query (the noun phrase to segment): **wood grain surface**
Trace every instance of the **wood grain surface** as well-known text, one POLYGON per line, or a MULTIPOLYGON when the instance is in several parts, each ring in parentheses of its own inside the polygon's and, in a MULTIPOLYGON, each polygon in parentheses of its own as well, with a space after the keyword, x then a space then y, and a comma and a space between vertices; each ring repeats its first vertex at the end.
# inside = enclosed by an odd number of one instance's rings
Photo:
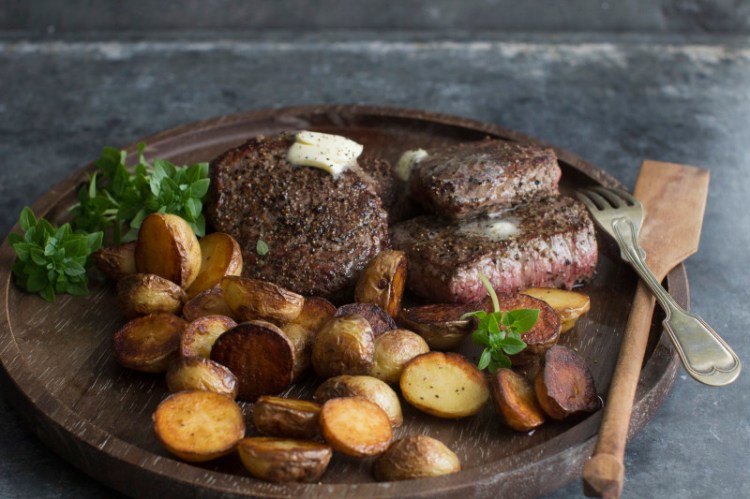
MULTIPOLYGON (((370 470, 372 461, 335 455, 320 484, 269 484, 250 478, 234 454, 204 465, 186 464, 172 457, 160 446, 153 435, 151 413, 168 392, 163 376, 141 374, 118 367, 111 352, 111 336, 124 321, 119 312, 113 284, 93 275, 90 297, 60 296, 52 305, 20 291, 12 282, 10 270, 14 255, 6 240, 0 249, 0 294, 5 311, 0 327, 0 379, 10 400, 39 437, 65 459, 102 482, 134 497, 153 497, 169 495, 244 497, 420 497, 533 497, 556 488, 577 477, 592 450, 601 417, 599 412, 579 421, 549 423, 528 435, 501 427, 489 403, 478 416, 457 421, 443 420, 422 414, 403 403, 405 422, 395 435, 426 434, 438 438, 455 451, 463 465, 463 472, 443 477, 390 483, 375 483, 370 470)), ((144 139, 147 157, 162 157, 179 163, 206 160, 252 136, 304 128, 347 135, 394 162, 404 149, 494 137, 523 142, 539 142, 495 125, 419 111, 357 106, 324 106, 261 111, 225 117, 180 127, 144 139)), ((590 366, 600 393, 605 399, 628 316, 638 278, 619 258, 616 247, 600 238, 600 262, 595 279, 582 290, 591 296, 592 310, 561 342, 581 352, 590 366)), ((646 424, 670 389, 677 372, 677 357, 668 339, 661 332, 659 315, 652 320, 649 343, 634 404, 631 436, 646 424)), ((63 181, 34 204, 34 212, 57 222, 65 220, 78 188, 93 167, 89 164, 63 181)), ((616 181, 602 170, 556 148, 563 171, 562 191, 589 184, 619 186, 616 181)), ((668 287, 681 305, 688 306, 687 276, 681 265, 668 276, 668 287)), ((310 375, 287 391, 287 395, 309 398, 319 381, 310 375)), ((467 341, 458 349, 474 361, 480 352, 467 341)), ((251 404, 242 407, 249 417, 251 404)), ((136 143, 125 148, 135 153, 136 143)))

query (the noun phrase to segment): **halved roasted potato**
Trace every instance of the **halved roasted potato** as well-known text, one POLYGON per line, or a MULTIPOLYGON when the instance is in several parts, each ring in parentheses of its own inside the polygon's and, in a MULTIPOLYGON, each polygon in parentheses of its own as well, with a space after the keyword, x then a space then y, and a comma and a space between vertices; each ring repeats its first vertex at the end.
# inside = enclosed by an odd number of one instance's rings
POLYGON ((428 343, 419 335, 406 329, 395 329, 378 336, 374 341, 374 362, 369 374, 388 383, 398 383, 404 366, 413 358, 429 351, 428 343))
POLYGON ((391 443, 393 436, 393 431, 388 416, 378 405, 363 398, 349 397, 328 400, 322 407, 320 415, 320 423, 323 436, 326 441, 334 450, 350 456, 361 457, 376 455, 386 450, 391 443))
POLYGON ((244 466, 254 478, 275 482, 315 482, 323 475, 332 456, 332 451, 330 447, 321 443, 299 440, 285 439, 270 437, 250 437, 240 441, 237 447, 239 455, 244 466))
POLYGON ((574 327, 578 319, 589 311, 591 306, 590 299, 587 295, 579 292, 554 288, 528 288, 521 293, 527 295, 543 300, 553 308, 560 318, 561 324, 561 333, 565 333, 574 327))
POLYGON ((319 417, 321 406, 317 403, 309 401, 264 395, 258 398, 254 405, 252 414, 254 426, 260 433, 271 436, 306 439, 314 439, 320 434, 319 417))
POLYGON ((180 340, 180 354, 184 357, 199 357, 210 358, 211 350, 217 338, 223 333, 237 325, 235 321, 229 317, 218 315, 211 315, 199 318, 189 323, 181 335, 180 340))
POLYGON ((392 426, 399 427, 403 422, 403 416, 398 396, 392 388, 383 381, 371 376, 357 375, 340 375, 327 380, 318 387, 313 398, 319 403, 324 403, 329 399, 344 397, 360 397, 368 400, 378 405, 387 414, 392 426))
POLYGON ((99 270, 109 277, 117 281, 126 276, 136 273, 135 254, 136 242, 130 242, 119 245, 113 246, 103 248, 92 255, 93 260, 99 270))
POLYGON ((232 317, 232 312, 224 299, 223 290, 219 287, 215 287, 204 291, 196 295, 185 303, 182 310, 183 317, 188 321, 193 321, 201 317, 209 315, 220 315, 232 317))
POLYGON ((372 367, 374 355, 374 337, 370 325, 366 319, 359 315, 353 314, 331 319, 316 335, 312 351, 312 366, 323 379, 344 374, 367 374, 372 367))
POLYGON ((365 318, 371 326, 373 334, 376 337, 386 332, 397 328, 397 324, 389 314, 378 305, 370 303, 353 303, 340 306, 335 313, 335 317, 340 317, 353 314, 359 315, 365 318))
POLYGON ((367 265, 359 277, 355 290, 355 301, 362 303, 372 303, 378 305, 392 317, 396 317, 399 313, 406 280, 407 268, 407 260, 406 255, 403 251, 391 250, 384 250, 374 257, 367 265))
POLYGON ((168 388, 172 393, 188 390, 205 390, 227 396, 233 399, 237 396, 237 378, 229 369, 207 358, 201 357, 188 357, 176 359, 171 363, 167 371, 166 378, 168 388))
POLYGON ((208 391, 183 391, 170 396, 160 403, 153 415, 154 429, 157 437, 167 450, 186 461, 201 462, 217 458, 233 451, 238 441, 244 437, 245 431, 244 417, 240 408, 231 398, 208 391))
POLYGON ((138 272, 158 275, 175 283, 184 289, 190 286, 197 276, 201 266, 201 252, 198 240, 190 225, 183 219, 177 215, 162 213, 153 213, 144 218, 140 227, 135 250, 135 261, 138 272))
POLYGON ((515 372, 510 369, 500 368, 492 379, 492 393, 496 408, 504 423, 509 427, 518 431, 529 431, 543 424, 545 420, 545 414, 538 402, 533 386, 522 375, 515 372))
POLYGON ((216 340, 211 351, 211 359, 229 368, 238 377, 238 398, 253 403, 260 395, 275 395, 286 389, 294 380, 294 356, 292 343, 278 327, 266 321, 249 321, 240 324, 224 333, 216 340))
POLYGON ((396 441, 376 460, 373 471, 376 479, 380 481, 393 481, 438 476, 455 473, 461 471, 461 464, 456 454, 441 442, 431 437, 423 435, 411 435, 396 441))
POLYGON ((311 365, 312 350, 315 337, 315 332, 298 323, 288 323, 279 327, 291 342, 293 347, 294 367, 294 379, 297 379, 301 373, 311 365))
POLYGON ((179 314, 182 308, 186 295, 182 288, 173 282, 157 275, 151 274, 136 273, 121 278, 117 283, 117 292, 123 314, 127 317, 134 317, 147 314, 163 312, 179 314))
POLYGON ((305 297, 302 309, 299 315, 295 318, 293 322, 302 326, 308 330, 317 333, 325 324, 329 320, 333 317, 336 312, 336 307, 330 302, 324 298, 312 296, 314 297, 305 297))
POLYGON ((237 276, 241 274, 243 263, 241 249, 238 243, 231 235, 221 232, 216 232, 207 235, 199 240, 201 252, 201 263, 199 272, 195 280, 186 290, 189 296, 194 296, 201 292, 219 285, 223 277, 229 275, 237 276))
POLYGON ((136 318, 128 322, 113 335, 113 349, 118 363, 124 367, 140 371, 153 373, 166 371, 171 360, 176 357, 178 352, 180 335, 187 324, 184 320, 173 314, 167 313, 157 313, 136 318))
POLYGON ((236 276, 226 276, 220 281, 224 294, 224 298, 236 319, 240 321, 254 320, 258 319, 265 320, 280 324, 291 322, 299 316, 303 308, 304 300, 302 296, 287 290, 270 282, 236 276))
POLYGON ((473 415, 479 412, 489 397, 489 391, 485 377, 473 364, 460 355, 448 352, 429 352, 413 359, 404 367, 400 381, 401 394, 413 406, 429 414, 444 418, 460 418, 473 415))
POLYGON ((398 317, 398 323, 403 327, 413 331, 423 337, 432 350, 450 350, 458 347, 462 340, 476 328, 476 321, 472 319, 460 319, 463 314, 479 309, 480 305, 462 304, 429 304, 431 305, 417 306, 402 310, 398 317))
POLYGON ((559 420, 572 416, 593 412, 601 407, 601 401, 597 394, 593 377, 584 360, 575 351, 560 345, 555 345, 546 351, 544 358, 544 367, 536 377, 534 386, 538 401, 545 413, 554 419, 559 420))

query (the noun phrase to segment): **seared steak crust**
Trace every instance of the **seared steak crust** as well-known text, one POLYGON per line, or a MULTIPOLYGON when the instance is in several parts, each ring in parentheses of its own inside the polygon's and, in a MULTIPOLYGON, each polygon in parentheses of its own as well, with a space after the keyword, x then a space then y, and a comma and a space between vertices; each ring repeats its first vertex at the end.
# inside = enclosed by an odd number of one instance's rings
POLYGON ((421 216, 394 226, 392 234, 393 247, 405 251, 409 262, 408 285, 411 290, 424 297, 437 302, 471 302, 487 294, 478 276, 480 271, 487 275, 497 292, 513 292, 529 287, 549 286, 571 288, 576 282, 590 279, 593 275, 597 260, 597 245, 593 225, 584 206, 574 199, 566 197, 553 197, 505 211, 500 219, 484 217, 476 220, 451 223, 429 216, 421 216), (517 230, 514 235, 489 236, 483 229, 499 220, 514 222, 517 230))
POLYGON ((557 194, 561 171, 557 163, 556 155, 552 149, 497 140, 486 140, 452 146, 433 152, 415 166, 410 177, 410 193, 429 210, 439 216, 455 220, 472 217, 482 213, 529 202, 533 200, 557 194))
POLYGON ((369 260, 388 245, 387 217, 377 193, 376 182, 358 166, 344 172, 336 179, 328 173, 316 168, 292 165, 286 161, 286 153, 293 140, 291 135, 283 134, 272 138, 257 137, 236 148, 227 151, 212 161, 210 167, 211 182, 207 204, 207 219, 217 231, 227 232, 236 238, 242 247, 244 276, 270 281, 300 294, 323 296, 338 300, 352 288, 360 272, 369 260), (259 256, 256 247, 258 240, 266 241, 269 252, 259 256))

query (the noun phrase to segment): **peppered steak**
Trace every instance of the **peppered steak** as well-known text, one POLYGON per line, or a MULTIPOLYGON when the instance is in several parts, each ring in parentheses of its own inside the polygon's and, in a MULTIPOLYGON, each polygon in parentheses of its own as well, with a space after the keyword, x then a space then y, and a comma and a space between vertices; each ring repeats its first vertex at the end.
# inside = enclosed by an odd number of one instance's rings
POLYGON ((429 210, 439 216, 454 220, 469 218, 480 214, 558 194, 558 184, 561 174, 554 150, 527 144, 520 144, 497 140, 485 140, 456 145, 432 152, 424 159, 414 166, 409 179, 409 188, 412 196, 419 201, 429 210))
POLYGON ((522 205, 491 216, 485 216, 474 220, 449 223, 432 216, 421 216, 396 225, 392 229, 392 243, 394 248, 406 251, 409 264, 408 287, 419 295, 438 302, 469 302, 480 298, 487 293, 478 276, 480 271, 484 273, 498 292, 513 292, 529 287, 553 286, 570 288, 578 281, 584 281, 592 277, 597 263, 597 245, 593 225, 584 206, 574 199, 566 197, 551 197, 532 204, 522 205))
POLYGON ((207 220, 216 230, 226 232, 235 237, 243 248, 243 276, 267 280, 301 294, 323 296, 336 300, 342 299, 354 285, 358 274, 369 260, 388 245, 387 216, 379 198, 377 185, 369 175, 356 165, 346 170, 337 178, 318 168, 291 165, 286 159, 286 153, 294 138, 289 133, 273 137, 257 137, 238 147, 225 152, 210 163, 211 182, 207 204, 207 220), (260 254, 255 248, 260 239, 270 248, 266 254, 260 254))

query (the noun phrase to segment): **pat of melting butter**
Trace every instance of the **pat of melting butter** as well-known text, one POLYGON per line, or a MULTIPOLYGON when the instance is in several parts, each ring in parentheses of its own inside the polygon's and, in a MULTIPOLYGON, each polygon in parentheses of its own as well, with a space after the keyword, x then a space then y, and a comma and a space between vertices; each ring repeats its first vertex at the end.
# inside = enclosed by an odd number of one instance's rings
POLYGON ((414 150, 408 150, 403 153, 395 166, 394 171, 399 178, 403 181, 408 181, 414 166, 428 156, 428 153, 423 149, 418 149, 414 150))
POLYGON ((462 226, 459 230, 461 232, 483 236, 495 241, 501 241, 517 235, 520 231, 516 220, 511 217, 501 219, 495 219, 491 218, 479 221, 469 222, 462 226))
POLYGON ((292 164, 302 166, 310 166, 322 169, 336 177, 349 167, 356 163, 356 159, 360 156, 363 150, 363 145, 341 136, 309 131, 300 131, 295 136, 295 141, 287 152, 287 160, 292 164))

